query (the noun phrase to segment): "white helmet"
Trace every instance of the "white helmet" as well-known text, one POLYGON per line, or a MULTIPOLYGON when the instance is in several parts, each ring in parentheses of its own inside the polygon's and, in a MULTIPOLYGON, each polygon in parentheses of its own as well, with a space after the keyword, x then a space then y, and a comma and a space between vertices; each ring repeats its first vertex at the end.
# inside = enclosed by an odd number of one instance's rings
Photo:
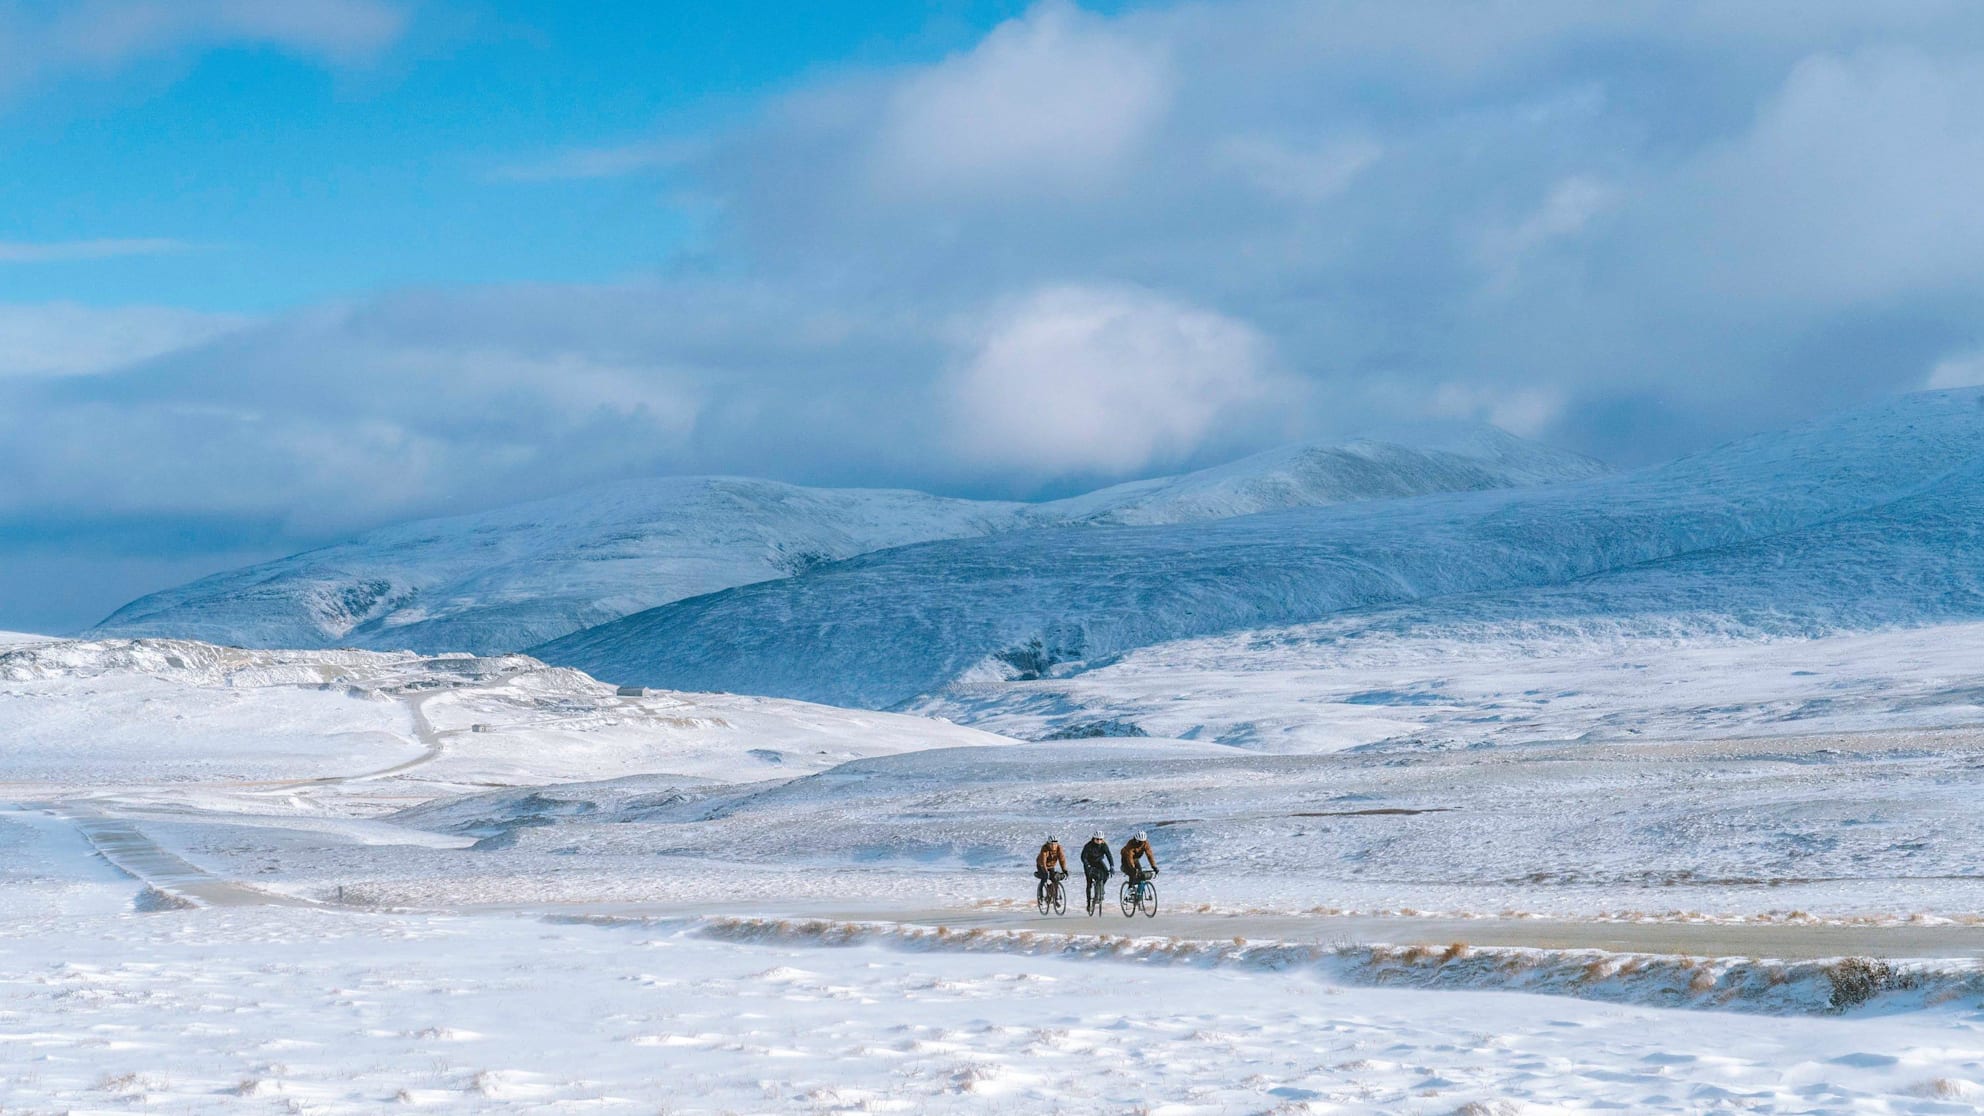
POLYGON ((1093 833, 1093 834, 1091 839, 1099 841, 1106 840, 1105 835, 1099 830, 1093 833))
POLYGON ((1134 838, 1140 842, 1147 842, 1147 834, 1143 831, 1139 830, 1134 838))
POLYGON ((1055 837, 1051 834, 1046 837, 1046 844, 1054 844, 1058 843, 1055 837))

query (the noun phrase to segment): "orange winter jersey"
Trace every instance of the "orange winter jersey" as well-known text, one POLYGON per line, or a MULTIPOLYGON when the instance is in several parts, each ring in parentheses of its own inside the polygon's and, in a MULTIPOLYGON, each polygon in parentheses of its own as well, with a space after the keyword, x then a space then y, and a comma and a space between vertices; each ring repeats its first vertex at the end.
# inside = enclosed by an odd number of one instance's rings
POLYGON ((1146 841, 1132 839, 1123 846, 1120 854, 1121 868, 1127 874, 1135 871, 1139 857, 1154 871, 1156 867, 1150 844, 1146 841))

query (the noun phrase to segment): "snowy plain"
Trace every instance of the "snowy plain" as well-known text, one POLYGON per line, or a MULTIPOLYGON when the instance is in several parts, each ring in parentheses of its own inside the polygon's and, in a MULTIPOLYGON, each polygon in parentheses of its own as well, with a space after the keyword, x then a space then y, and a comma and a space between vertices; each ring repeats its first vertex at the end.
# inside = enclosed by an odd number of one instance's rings
POLYGON ((1583 699, 1558 698, 1478 748, 1399 739, 1410 717, 1439 728, 1565 662, 1445 669, 1444 703, 1403 704, 1375 724, 1366 704, 1320 701, 1301 714, 1328 727, 1267 749, 1146 737, 1029 743, 931 720, 728 695, 632 694, 524 658, 238 651, 183 641, 13 641, 0 655, 0 722, 9 726, 0 851, 0 1105, 9 1111, 618 1111, 1515 1112, 1627 1111, 1954 1112, 1984 1103, 1983 826, 1970 806, 1984 789, 1984 741, 1973 705, 1941 700, 1903 726, 1883 716, 1960 685, 1984 629, 1970 625, 1742 647, 1672 647, 1648 660, 1681 684, 1720 678, 1709 720, 1577 667, 1583 699), (1165 869, 1157 918, 1037 916, 1025 859, 1047 827, 1078 841, 1089 826, 1150 828, 1165 869), (1675 737, 1567 739, 1611 707, 1675 737), (1790 735, 1763 731, 1800 690, 1853 696, 1807 714, 1790 735))

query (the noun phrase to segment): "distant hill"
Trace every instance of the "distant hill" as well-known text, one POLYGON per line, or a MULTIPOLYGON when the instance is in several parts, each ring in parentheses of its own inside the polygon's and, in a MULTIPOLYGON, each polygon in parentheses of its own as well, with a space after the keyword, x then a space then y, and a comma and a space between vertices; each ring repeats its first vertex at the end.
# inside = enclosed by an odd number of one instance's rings
POLYGON ((1088 524, 1151 525, 1205 521, 1263 512, 1438 493, 1501 489, 1584 479, 1607 472, 1601 463, 1529 442, 1493 427, 1468 424, 1415 440, 1412 444, 1368 440, 1339 445, 1309 443, 1282 447, 1226 464, 1187 474, 1119 485, 1042 506, 1064 520, 1088 524))
POLYGON ((904 547, 643 612, 542 645, 531 653, 620 682, 758 693, 877 708, 895 707, 964 679, 1035 676, 1074 669, 1161 642, 1301 624, 1351 610, 1498 591, 1517 593, 1533 608, 1705 609, 1833 626, 1984 615, 1984 570, 1973 512, 1984 505, 1984 412, 1975 389, 1903 397, 1863 411, 1747 440, 1655 468, 1548 485, 1308 507, 1212 521, 1034 530, 904 547))
POLYGON ((1469 426, 1417 447, 1387 442, 1291 446, 1205 471, 1114 487, 1068 500, 1039 504, 969 501, 903 491, 814 489, 755 479, 695 477, 631 481, 465 516, 426 520, 374 531, 342 543, 207 578, 131 601, 91 631, 93 636, 190 638, 244 647, 496 652, 518 649, 655 606, 744 584, 786 578, 823 564, 916 542, 985 536, 1051 525, 1188 522, 1260 511, 1437 492, 1500 488, 1589 477, 1604 470, 1595 461, 1523 441, 1493 428, 1469 426))

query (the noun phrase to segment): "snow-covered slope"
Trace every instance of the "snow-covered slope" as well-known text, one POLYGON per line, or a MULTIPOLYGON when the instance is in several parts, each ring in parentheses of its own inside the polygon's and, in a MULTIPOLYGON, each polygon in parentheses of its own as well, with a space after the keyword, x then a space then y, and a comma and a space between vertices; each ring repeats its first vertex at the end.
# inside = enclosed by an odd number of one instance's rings
POLYGON ((1360 441, 1342 445, 1311 443, 1281 447, 1234 462, 1183 475, 1128 483, 1044 505, 1043 509, 1076 523, 1148 525, 1204 521, 1269 511, 1437 493, 1499 489, 1586 479, 1608 471, 1600 462, 1537 445, 1490 426, 1468 424, 1418 436, 1410 445, 1379 441, 1360 441))
POLYGON ((309 794, 321 799, 374 796, 402 802, 466 789, 657 773, 685 782, 747 782, 816 772, 846 761, 927 747, 1003 745, 1010 741, 985 732, 916 717, 825 708, 776 699, 653 692, 626 694, 579 673, 518 655, 425 657, 409 653, 244 650, 188 640, 33 640, 0 649, 0 777, 19 794, 143 783, 205 786, 204 794, 309 794))
POLYGON ((489 653, 513 649, 660 603, 795 572, 814 564, 905 543, 1009 529, 1024 521, 1024 505, 946 499, 907 491, 809 489, 767 481, 731 478, 672 478, 618 484, 466 516, 416 522, 371 532, 348 542, 208 578, 133 601, 92 631, 101 636, 176 636, 251 647, 348 647, 489 653))
POLYGON ((1048 530, 919 545, 833 564, 797 577, 680 602, 554 641, 534 653, 614 679, 889 708, 960 679, 1050 675, 1168 640, 1316 621, 1341 612, 1490 591, 1551 587, 1642 566, 1585 610, 1702 608, 1764 617, 1804 610, 1811 623, 1835 627, 1984 614, 1974 533, 1984 450, 1984 413, 1975 390, 1912 395, 1854 414, 1748 440, 1653 469, 1539 488, 1431 496, 1259 514, 1210 523, 1048 530))
POLYGON ((680 478, 630 482, 467 516, 417 522, 370 533, 348 542, 204 579, 131 602, 93 630, 94 635, 181 637, 252 647, 348 647, 489 653, 515 649, 671 601, 800 572, 818 564, 904 544, 1059 524, 1182 522, 1281 508, 1420 493, 1505 487, 1586 477, 1602 465, 1479 426, 1446 432, 1419 448, 1380 442, 1289 447, 1202 472, 1111 488, 1083 497, 1041 505, 967 501, 902 491, 814 489, 736 478, 680 478))

